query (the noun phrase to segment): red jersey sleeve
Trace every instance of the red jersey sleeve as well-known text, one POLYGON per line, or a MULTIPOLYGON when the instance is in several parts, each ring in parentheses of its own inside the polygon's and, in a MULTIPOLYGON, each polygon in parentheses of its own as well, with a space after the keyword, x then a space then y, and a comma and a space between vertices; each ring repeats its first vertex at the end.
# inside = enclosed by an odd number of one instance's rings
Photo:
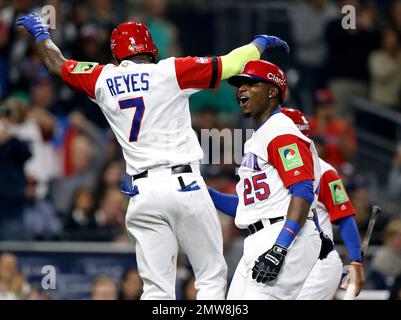
POLYGON ((275 138, 268 144, 268 160, 276 169, 286 188, 296 183, 305 180, 314 180, 314 171, 313 158, 309 147, 309 143, 294 135, 289 134, 285 135, 282 135, 275 138))
POLYGON ((356 212, 351 203, 342 181, 336 171, 332 170, 327 170, 322 176, 320 182, 320 190, 318 200, 324 204, 328 211, 330 217, 331 223, 339 219, 349 216, 354 216, 356 212))
POLYGON ((222 70, 221 57, 187 57, 183 58, 175 58, 175 66, 177 79, 180 89, 184 90, 190 88, 196 89, 217 88, 221 80, 222 70))
POLYGON ((96 83, 104 66, 99 64, 95 62, 80 62, 72 60, 67 60, 62 66, 62 77, 63 81, 67 84, 74 90, 83 92, 91 98, 95 100, 95 89, 96 83))

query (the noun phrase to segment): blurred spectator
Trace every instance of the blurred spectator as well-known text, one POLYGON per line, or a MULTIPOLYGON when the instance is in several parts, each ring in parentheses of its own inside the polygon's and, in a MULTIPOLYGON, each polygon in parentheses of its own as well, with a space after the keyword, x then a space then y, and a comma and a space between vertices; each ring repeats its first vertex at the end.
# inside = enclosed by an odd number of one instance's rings
POLYGON ((77 191, 76 195, 74 197, 73 206, 66 219, 64 237, 65 240, 72 241, 109 241, 114 240, 122 233, 121 221, 113 217, 113 215, 119 216, 119 209, 123 207, 123 203, 115 204, 122 199, 122 195, 116 195, 108 196, 111 200, 100 198, 100 209, 96 211, 96 204, 94 196, 91 190, 85 187, 81 187, 77 191), (114 202, 112 198, 116 199, 114 202))
POLYGON ((25 176, 23 167, 26 161, 30 158, 31 154, 27 144, 16 138, 12 132, 12 125, 9 117, 9 113, 7 107, 3 105, 0 108, 0 240, 20 240, 24 239, 23 225, 22 220, 25 195, 25 176))
POLYGON ((52 145, 51 141, 55 128, 55 122, 54 118, 45 107, 49 102, 50 98, 53 94, 53 88, 42 89, 42 86, 47 86, 47 84, 38 84, 33 88, 33 96, 37 105, 33 105, 27 93, 23 91, 17 91, 12 93, 8 98, 6 102, 10 109, 13 123, 13 130, 18 138, 28 143, 32 153, 32 157, 26 164, 24 169, 25 173, 33 177, 37 180, 38 184, 36 191, 38 199, 45 197, 48 191, 48 184, 50 180, 59 174, 60 170, 59 160, 52 145))
POLYGON ((71 207, 74 195, 80 187, 87 187, 91 189, 95 187, 97 178, 100 170, 104 163, 106 158, 105 149, 105 142, 102 132, 88 120, 80 112, 73 112, 70 116, 71 127, 69 139, 66 144, 65 149, 66 159, 65 163, 67 176, 60 178, 54 180, 51 185, 51 199, 59 213, 66 214, 71 207))
POLYGON ((380 247, 375 253, 373 258, 371 262, 371 266, 374 270, 378 271, 386 278, 395 277, 401 274, 401 219, 394 219, 388 223, 385 229, 383 238, 384 246, 380 247))
POLYGON ((356 13, 356 29, 344 29, 342 26, 342 20, 343 16, 331 22, 327 28, 327 35, 329 57, 328 64, 328 69, 330 81, 329 84, 330 88, 334 93, 338 100, 339 113, 344 114, 349 113, 348 103, 351 96, 357 95, 366 97, 368 92, 368 81, 369 77, 368 66, 368 58, 371 51, 379 47, 380 43, 380 34, 377 29, 378 25, 377 16, 377 9, 373 4, 361 5, 359 0, 343 0, 339 2, 339 9, 346 5, 350 5, 354 6, 356 13))
POLYGON ((212 108, 217 112, 218 122, 222 119, 231 123, 237 122, 240 117, 239 106, 236 97, 236 92, 234 87, 229 85, 227 81, 222 81, 218 89, 214 90, 202 90, 198 92, 190 97, 190 107, 191 111, 202 113, 202 112, 212 108))
POLYGON ((166 18, 167 6, 167 2, 164 0, 145 0, 145 6, 146 14, 145 12, 144 22, 148 27, 152 36, 153 40, 158 48, 159 52, 159 60, 165 59, 165 58, 173 56, 177 57, 181 55, 181 48, 178 42, 178 31, 174 24, 166 18))
MULTIPOLYGON (((349 180, 345 187, 346 187, 352 203, 355 209, 356 213, 355 219, 362 240, 365 234, 369 223, 371 207, 372 203, 368 186, 366 179, 361 175, 354 175, 351 180, 349 180)), ((381 214, 377 219, 373 233, 370 242, 373 245, 382 245, 383 233, 384 229, 388 221, 388 217, 384 214, 381 214)))
POLYGON ((399 199, 401 195, 401 142, 399 142, 396 149, 395 153, 393 157, 392 164, 391 168, 389 172, 387 187, 387 191, 390 198, 394 200, 399 200, 399 199))
POLYGON ((400 37, 392 28, 385 28, 382 33, 382 48, 371 53, 369 57, 369 67, 371 79, 371 88, 370 95, 371 99, 380 104, 389 107, 401 110, 401 54, 400 37))
POLYGON ((32 240, 58 240, 62 230, 62 224, 60 219, 57 215, 53 205, 46 199, 37 199, 36 193, 37 187, 37 182, 34 177, 27 176, 26 193, 26 198, 27 198, 24 210, 24 228, 28 238, 32 240))
POLYGON ((105 28, 110 29, 112 26, 114 29, 114 25, 118 19, 117 20, 116 14, 117 10, 114 10, 116 9, 112 7, 112 1, 110 0, 91 0, 91 6, 92 19, 96 21, 97 23, 101 24, 102 27, 107 27, 105 28))
POLYGON ((198 113, 195 113, 194 122, 195 131, 197 132, 199 139, 201 136, 201 131, 202 129, 206 129, 210 130, 214 128, 217 128, 217 112, 216 108, 212 105, 207 105, 202 107, 203 110, 198 113))
POLYGON ((28 295, 25 298, 25 300, 49 300, 49 296, 43 292, 40 291, 35 288, 32 288, 28 295))
POLYGON ((124 173, 125 165, 124 161, 120 160, 112 160, 107 162, 101 170, 100 175, 96 184, 96 192, 95 192, 97 199, 102 198, 104 195, 106 190, 110 188, 119 188, 120 186, 121 180, 124 173))
POLYGON ((122 150, 114 134, 110 128, 110 127, 106 129, 105 140, 106 138, 106 149, 107 161, 115 160, 118 159, 123 160, 122 150))
POLYGON ((124 196, 121 192, 119 188, 108 188, 103 197, 100 201, 99 208, 95 213, 95 217, 97 224, 99 227, 99 232, 102 232, 103 236, 101 240, 106 241, 110 241, 117 240, 121 235, 125 233, 125 218, 126 200, 124 196))
POLYGON ((81 28, 80 32, 81 32, 79 41, 80 45, 80 51, 78 55, 73 58, 82 61, 95 61, 104 64, 110 63, 112 61, 112 57, 109 48, 109 32, 99 27, 99 25, 93 24, 87 24, 81 28))
POLYGON ((74 196, 72 208, 68 216, 67 221, 65 227, 67 230, 71 230, 75 233, 79 228, 88 229, 93 229, 97 227, 96 221, 94 215, 95 208, 95 204, 94 197, 90 189, 86 187, 79 188, 74 196))
POLYGON ((79 1, 71 1, 69 15, 65 22, 64 27, 65 47, 64 49, 70 52, 71 56, 76 57, 80 52, 80 43, 78 40, 79 36, 81 33, 81 29, 89 20, 89 10, 86 3, 79 1))
POLYGON ((20 86, 24 87, 25 84, 22 81, 23 74, 21 69, 23 65, 23 60, 30 46, 31 41, 25 32, 20 29, 16 26, 16 20, 21 16, 29 12, 32 8, 33 0, 12 0, 9 5, 0 11, 0 59, 2 67, 0 74, 0 78, 6 75, 7 79, 7 90, 14 90, 20 86))
POLYGON ((121 286, 119 294, 119 300, 139 300, 142 294, 143 290, 143 282, 138 273, 137 269, 128 269, 123 275, 121 281, 121 286))
POLYGON ((28 282, 26 282, 24 275, 18 272, 17 258, 14 254, 10 253, 2 253, 0 256, 0 300, 14 300, 25 299, 30 292, 31 287, 28 282))
POLYGON ((395 0, 397 1, 393 1, 388 11, 389 13, 389 18, 391 27, 398 33, 398 36, 401 36, 401 1, 399 0, 395 0))
POLYGON ((117 286, 114 280, 111 278, 107 276, 100 276, 95 279, 92 285, 91 296, 91 300, 117 300, 118 297, 117 292, 117 286))
POLYGON ((345 120, 337 115, 337 106, 336 99, 330 90, 326 89, 320 89, 315 94, 316 105, 315 110, 315 116, 309 120, 312 136, 318 138, 323 145, 323 149, 320 155, 323 159, 337 168, 346 162, 352 160, 357 148, 355 134, 350 120, 345 120))
POLYGON ((310 99, 301 102, 301 105, 305 108, 305 112, 309 113, 312 111, 313 99, 312 93, 320 88, 325 87, 326 81, 327 47, 325 39, 325 31, 328 23, 338 15, 338 10, 330 1, 322 0, 305 0, 297 3, 291 6, 291 22, 292 32, 291 32, 295 47, 295 61, 302 80, 299 84, 300 94, 301 98, 306 96, 310 99))

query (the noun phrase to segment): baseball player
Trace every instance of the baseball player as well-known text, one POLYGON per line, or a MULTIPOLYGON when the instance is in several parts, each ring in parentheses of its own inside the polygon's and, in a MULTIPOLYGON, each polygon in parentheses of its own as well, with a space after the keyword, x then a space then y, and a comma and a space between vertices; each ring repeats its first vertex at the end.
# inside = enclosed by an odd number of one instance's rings
POLYGON ((176 266, 179 244, 190 259, 196 278, 195 285, 198 299, 224 299, 226 286, 226 264, 223 257, 221 229, 215 209, 199 171, 199 163, 203 153, 191 125, 188 101, 190 95, 203 88, 217 88, 220 81, 240 72, 247 61, 259 59, 264 50, 289 51, 288 44, 276 37, 262 35, 256 36, 252 42, 220 57, 200 57, 170 58, 157 62, 158 50, 147 27, 143 24, 134 22, 123 23, 112 31, 110 43, 112 52, 118 64, 99 65, 95 62, 81 62, 65 59, 60 51, 52 41, 47 27, 39 16, 33 13, 19 19, 18 24, 24 26, 35 38, 38 54, 50 73, 59 77, 73 89, 83 92, 99 105, 123 150, 127 173, 133 177, 133 184, 125 190, 132 196, 126 215, 126 223, 129 236, 135 241, 138 270, 144 284, 142 299, 175 299, 176 266))
MULTIPOLYGON (((350 268, 354 269, 355 279, 352 279, 356 286, 356 293, 359 294, 363 284, 363 271, 359 233, 354 219, 355 211, 346 193, 340 177, 337 172, 331 165, 319 158, 322 174, 320 180, 320 184, 317 208, 319 226, 326 235, 333 241, 333 234, 332 223, 338 224, 340 228, 340 232, 347 249, 351 261, 350 268)), ((296 299, 301 300, 328 300, 333 298, 335 294, 341 279, 343 265, 340 256, 336 250, 332 250, 328 252, 321 252, 321 256, 308 276, 299 294, 296 299)), ((234 195, 228 195, 220 193, 213 189, 209 188, 214 203, 219 205, 218 209, 234 217, 238 201, 234 195), (228 199, 225 204, 221 206, 223 199, 228 199)), ((289 108, 281 108, 281 112, 290 118, 304 135, 309 137, 310 131, 309 124, 304 115, 301 111, 289 108)))
MULTIPOLYGON (((360 238, 356 223, 353 217, 356 213, 348 197, 342 181, 334 167, 323 160, 319 158, 322 175, 320 181, 320 188, 317 205, 317 210, 318 220, 322 230, 333 242, 333 223, 339 226, 341 236, 347 249, 351 263, 349 267, 355 270, 349 274, 355 274, 355 279, 352 279, 356 287, 356 296, 360 293, 364 280, 360 241, 360 238)), ((308 277, 297 299, 302 300, 329 300, 333 298, 338 288, 341 278, 343 266, 340 256, 336 250, 332 250, 325 259, 320 260, 316 263, 308 277)), ((310 133, 309 124, 302 112, 296 109, 286 108, 282 108, 282 113, 290 117, 304 135, 309 137, 310 133)))
POLYGON ((320 167, 316 150, 312 141, 303 134, 290 119, 281 112, 281 106, 285 99, 287 85, 285 73, 277 66, 266 61, 248 61, 242 73, 229 78, 229 83, 237 87, 237 98, 245 116, 254 118, 257 127, 252 137, 245 143, 243 159, 239 171, 240 180, 236 186, 237 196, 228 196, 211 190, 212 199, 216 207, 224 212, 231 210, 237 227, 249 230, 249 236, 245 238, 243 254, 233 277, 227 299, 296 299, 308 275, 317 261, 321 247, 321 241, 313 220, 313 216, 309 214, 311 205, 315 202, 316 192, 320 178, 320 167))

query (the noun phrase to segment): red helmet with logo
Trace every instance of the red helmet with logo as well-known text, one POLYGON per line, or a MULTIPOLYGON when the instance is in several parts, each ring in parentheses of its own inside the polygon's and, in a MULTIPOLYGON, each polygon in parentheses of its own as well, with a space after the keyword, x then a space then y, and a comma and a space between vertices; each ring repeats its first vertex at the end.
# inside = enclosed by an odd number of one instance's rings
POLYGON ((306 118, 304 113, 301 111, 297 109, 281 107, 281 112, 287 116, 295 123, 298 128, 304 135, 309 137, 310 133, 311 133, 309 123, 306 118))
POLYGON ((274 84, 280 89, 282 101, 284 104, 287 87, 287 83, 286 76, 282 69, 276 65, 272 63, 262 60, 254 60, 247 63, 242 73, 231 77, 227 80, 230 84, 237 87, 243 82, 244 78, 253 79, 258 81, 267 82, 274 84))
POLYGON ((125 22, 116 27, 111 33, 110 46, 113 54, 118 60, 122 60, 130 56, 140 54, 149 54, 152 58, 152 62, 156 62, 158 57, 158 50, 156 46, 153 42, 152 37, 149 30, 146 25, 138 22, 125 22))

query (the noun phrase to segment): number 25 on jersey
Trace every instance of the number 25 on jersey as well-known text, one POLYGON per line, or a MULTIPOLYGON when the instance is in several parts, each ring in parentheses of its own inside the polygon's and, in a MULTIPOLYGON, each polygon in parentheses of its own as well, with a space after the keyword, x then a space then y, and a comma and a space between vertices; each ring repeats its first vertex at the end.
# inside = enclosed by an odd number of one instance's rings
POLYGON ((248 177, 244 179, 244 205, 249 205, 255 203, 255 197, 260 201, 266 200, 270 195, 270 189, 268 184, 263 180, 267 178, 265 173, 261 173, 251 177, 251 181, 248 177), (252 195, 254 192, 254 196, 252 195))

